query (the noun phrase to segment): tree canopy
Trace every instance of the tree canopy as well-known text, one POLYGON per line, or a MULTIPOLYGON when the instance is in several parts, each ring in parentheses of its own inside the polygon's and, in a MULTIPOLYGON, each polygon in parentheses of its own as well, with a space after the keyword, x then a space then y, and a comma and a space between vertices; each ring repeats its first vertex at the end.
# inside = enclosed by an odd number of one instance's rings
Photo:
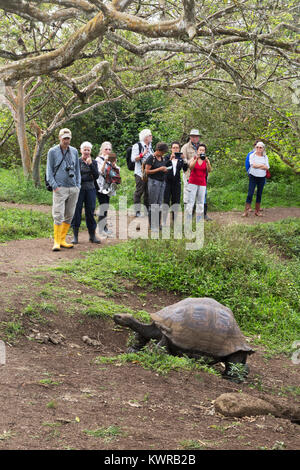
POLYGON ((154 2, 148 0, 53 0, 45 2, 41 0, 0 0, 0 79, 8 90, 25 85, 31 99, 43 82, 57 90, 55 100, 60 102, 48 124, 51 133, 68 119, 72 119, 110 103, 132 98, 142 93, 155 90, 162 90, 183 96, 202 93, 221 103, 239 104, 248 109, 258 103, 266 116, 274 116, 277 128, 287 129, 292 141, 291 158, 284 157, 290 166, 295 167, 295 144, 299 134, 297 107, 299 103, 299 29, 296 23, 298 4, 296 0, 161 0, 154 2))

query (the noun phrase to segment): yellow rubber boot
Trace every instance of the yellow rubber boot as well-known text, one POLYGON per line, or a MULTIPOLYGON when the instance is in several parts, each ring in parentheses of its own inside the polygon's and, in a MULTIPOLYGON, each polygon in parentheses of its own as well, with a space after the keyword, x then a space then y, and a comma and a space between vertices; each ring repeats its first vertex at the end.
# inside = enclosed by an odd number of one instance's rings
POLYGON ((52 250, 53 251, 60 251, 60 245, 61 229, 62 227, 63 226, 54 224, 54 244, 52 250))
POLYGON ((66 236, 70 227, 70 224, 63 222, 61 226, 62 227, 61 231, 60 240, 60 246, 64 248, 73 248, 74 245, 66 242, 66 236))

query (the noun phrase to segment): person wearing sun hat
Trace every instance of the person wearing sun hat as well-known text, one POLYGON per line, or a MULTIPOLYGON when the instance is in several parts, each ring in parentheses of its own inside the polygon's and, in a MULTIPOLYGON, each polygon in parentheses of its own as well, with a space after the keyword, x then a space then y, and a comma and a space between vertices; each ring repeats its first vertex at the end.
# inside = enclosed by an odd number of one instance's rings
POLYGON ((81 183, 81 176, 80 172, 78 152, 76 148, 70 145, 72 134, 69 129, 64 128, 59 131, 59 144, 53 147, 48 150, 46 175, 47 179, 53 190, 53 199, 52 214, 54 222, 54 240, 53 251, 60 251, 60 247, 67 248, 72 248, 74 245, 66 242, 66 236, 70 227, 75 210, 81 183))

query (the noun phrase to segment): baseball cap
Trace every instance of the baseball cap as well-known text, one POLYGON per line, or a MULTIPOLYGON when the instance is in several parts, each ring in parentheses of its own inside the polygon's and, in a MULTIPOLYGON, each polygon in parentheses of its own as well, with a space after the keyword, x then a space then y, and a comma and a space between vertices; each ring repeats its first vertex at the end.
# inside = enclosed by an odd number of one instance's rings
POLYGON ((61 129, 59 133, 59 137, 61 138, 65 138, 67 137, 72 138, 72 134, 70 130, 67 128, 63 128, 65 129, 61 129))
POLYGON ((198 129, 193 129, 190 131, 190 135, 200 136, 200 133, 198 129))

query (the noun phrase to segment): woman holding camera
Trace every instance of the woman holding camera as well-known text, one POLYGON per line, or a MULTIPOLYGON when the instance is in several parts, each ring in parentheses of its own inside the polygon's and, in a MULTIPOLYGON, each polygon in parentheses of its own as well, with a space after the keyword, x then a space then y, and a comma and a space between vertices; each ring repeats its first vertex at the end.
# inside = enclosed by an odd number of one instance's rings
POLYGON ((107 226, 107 216, 110 198, 116 194, 115 187, 114 185, 108 186, 105 180, 105 173, 109 164, 113 168, 118 168, 116 165, 116 160, 110 162, 109 160, 112 149, 112 143, 107 141, 103 142, 100 148, 99 154, 96 160, 98 167, 99 177, 95 183, 97 192, 97 197, 99 204, 99 210, 98 225, 101 221, 100 234, 102 237, 106 237, 112 233, 107 226))
MULTIPOLYGON (((173 223, 175 222, 176 216, 180 206, 181 192, 181 170, 187 171, 188 167, 188 163, 183 160, 182 155, 180 151, 180 142, 175 141, 171 143, 171 153, 165 157, 165 163, 166 167, 170 168, 166 174, 165 179, 164 204, 170 207, 170 204, 173 208, 172 213, 173 219, 173 223)), ((163 223, 166 223, 167 214, 167 210, 163 210, 163 223)))
POLYGON ((188 188, 187 186, 188 196, 188 201, 186 209, 188 217, 191 219, 192 217, 194 205, 196 204, 196 221, 199 222, 204 214, 204 207, 205 197, 207 182, 207 173, 211 172, 211 165, 209 160, 206 155, 207 148, 205 144, 201 143, 197 151, 197 154, 190 160, 189 165, 191 172, 188 182, 188 188))

